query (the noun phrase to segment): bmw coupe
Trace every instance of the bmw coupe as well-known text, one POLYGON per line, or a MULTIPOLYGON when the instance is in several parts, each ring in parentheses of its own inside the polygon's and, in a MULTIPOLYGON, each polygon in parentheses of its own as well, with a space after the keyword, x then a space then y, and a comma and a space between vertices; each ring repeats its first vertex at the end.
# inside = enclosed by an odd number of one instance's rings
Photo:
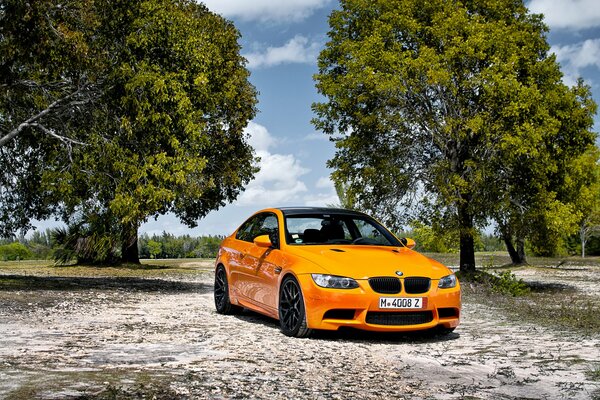
POLYGON ((309 336, 313 330, 336 330, 342 326, 374 331, 409 331, 435 329, 443 333, 452 332, 459 324, 461 305, 460 285, 454 274, 445 266, 413 250, 415 241, 405 238, 399 239, 374 219, 363 213, 342 209, 297 207, 265 209, 254 214, 222 242, 216 259, 214 293, 216 311, 221 314, 229 314, 246 308, 279 320, 281 331, 288 336, 303 337, 309 336))

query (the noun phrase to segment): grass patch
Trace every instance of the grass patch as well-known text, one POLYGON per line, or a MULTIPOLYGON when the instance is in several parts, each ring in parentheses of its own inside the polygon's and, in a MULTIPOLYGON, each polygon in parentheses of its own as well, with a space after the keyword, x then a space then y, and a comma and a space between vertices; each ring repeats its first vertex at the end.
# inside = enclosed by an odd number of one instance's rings
POLYGON ((111 372, 107 371, 49 371, 45 374, 35 374, 29 371, 20 377, 19 387, 8 393, 5 397, 8 400, 52 399, 105 400, 154 399, 177 399, 186 398, 171 387, 172 383, 177 382, 177 376, 156 372, 139 371, 127 369, 119 369, 111 372))
POLYGON ((509 269, 495 274, 483 270, 479 270, 472 273, 465 274, 459 271, 457 275, 460 281, 475 283, 481 285, 489 291, 495 293, 513 296, 523 296, 530 293, 530 287, 525 284, 522 279, 518 279, 509 269))
POLYGON ((58 266, 47 260, 29 261, 8 261, 0 262, 0 275, 12 275, 70 277, 154 277, 199 274, 214 270, 214 259, 175 259, 173 260, 141 260, 141 264, 125 264, 118 266, 78 265, 62 265, 58 266))
MULTIPOLYGON (((517 296, 495 289, 498 287, 482 278, 481 282, 476 280, 470 281, 464 279, 462 287, 465 300, 483 304, 495 308, 501 309, 506 315, 510 316, 515 320, 531 323, 586 335, 597 335, 600 330, 600 308, 597 298, 578 292, 568 287, 550 285, 549 290, 541 290, 537 286, 534 291, 530 286, 527 291, 517 296)), ((507 279, 510 283, 506 284, 510 289, 514 283, 512 278, 503 279, 499 278, 501 288, 507 279)))
MULTIPOLYGON (((562 268, 572 266, 579 266, 586 265, 600 267, 600 256, 594 256, 583 258, 577 256, 549 258, 551 257, 538 257, 528 256, 527 261, 529 265, 533 266, 562 268)), ((491 266, 496 267, 504 266, 508 267, 511 266, 511 260, 507 253, 503 251, 495 252, 476 252, 475 257, 475 261, 478 268, 487 268, 491 266)), ((459 265, 460 257, 458 253, 423 253, 423 254, 440 262, 445 265, 457 267, 459 265)))
POLYGON ((600 382, 600 364, 597 364, 592 367, 589 368, 586 372, 586 376, 589 380, 593 381, 600 382))

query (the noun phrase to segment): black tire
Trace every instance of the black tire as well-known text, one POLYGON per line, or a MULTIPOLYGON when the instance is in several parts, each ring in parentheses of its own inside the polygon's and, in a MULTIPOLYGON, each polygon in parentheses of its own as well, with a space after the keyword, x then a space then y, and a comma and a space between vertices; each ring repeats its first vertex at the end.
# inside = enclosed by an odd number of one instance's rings
POLYGON ((279 303, 279 318, 281 331, 288 336, 302 338, 310 336, 313 330, 307 327, 305 307, 302 292, 299 284, 293 276, 287 276, 283 281, 280 288, 279 303))
POLYGON ((226 271, 223 265, 219 265, 215 271, 214 296, 215 306, 217 313, 226 315, 235 313, 240 311, 241 307, 231 304, 229 296, 229 288, 228 284, 226 271))

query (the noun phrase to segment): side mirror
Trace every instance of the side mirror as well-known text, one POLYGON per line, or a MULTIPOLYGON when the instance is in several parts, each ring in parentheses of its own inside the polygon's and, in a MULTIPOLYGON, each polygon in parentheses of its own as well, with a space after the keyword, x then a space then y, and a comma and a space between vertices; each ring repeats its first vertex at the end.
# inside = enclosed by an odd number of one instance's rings
POLYGON ((410 249, 412 249, 416 246, 416 242, 413 239, 409 238, 401 238, 400 241, 402 244, 404 246, 410 249))
POLYGON ((254 244, 260 247, 265 248, 269 248, 273 245, 270 238, 269 239, 269 235, 260 235, 253 239, 254 244))

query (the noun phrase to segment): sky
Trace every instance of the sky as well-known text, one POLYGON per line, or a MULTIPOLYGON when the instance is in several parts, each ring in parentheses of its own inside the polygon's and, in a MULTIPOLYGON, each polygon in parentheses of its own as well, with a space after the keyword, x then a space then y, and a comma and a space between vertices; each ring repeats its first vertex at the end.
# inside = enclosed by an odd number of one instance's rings
MULTIPOLYGON (((204 0, 208 8, 232 21, 241 33, 242 54, 248 61, 251 82, 259 92, 258 114, 246 129, 260 162, 261 170, 236 201, 200 220, 196 228, 189 228, 182 224, 172 215, 161 216, 157 220, 151 219, 140 227, 140 233, 160 234, 164 231, 177 235, 188 234, 195 236, 214 234, 230 235, 251 213, 267 207, 292 206, 327 206, 338 202, 326 163, 335 154, 334 146, 323 133, 315 130, 310 121, 314 116, 311 110, 311 103, 325 100, 317 93, 312 77, 317 71, 316 59, 327 41, 328 17, 331 11, 338 6, 337 0, 204 0)), ((531 0, 526 3, 532 12, 543 13, 550 30, 548 40, 562 67, 565 84, 572 85, 580 76, 591 86, 594 98, 600 105, 600 0, 531 0)), ((600 118, 596 117, 595 131, 600 130, 600 118)), ((49 222, 45 222, 38 225, 42 230, 49 222)))

